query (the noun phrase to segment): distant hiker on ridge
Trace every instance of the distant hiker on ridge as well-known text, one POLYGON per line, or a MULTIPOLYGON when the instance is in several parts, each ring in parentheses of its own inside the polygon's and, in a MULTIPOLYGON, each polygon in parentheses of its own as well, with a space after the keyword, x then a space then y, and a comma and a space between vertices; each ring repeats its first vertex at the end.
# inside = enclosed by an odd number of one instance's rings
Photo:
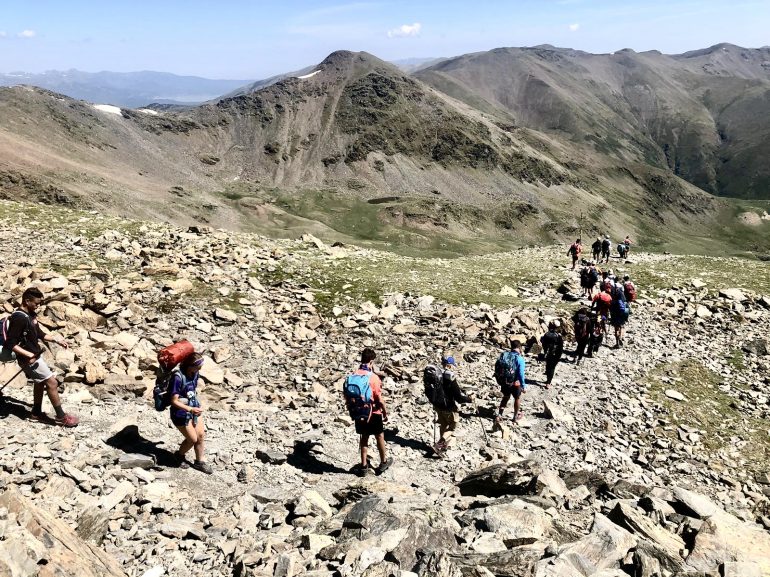
POLYGON ((582 269, 580 275, 580 282, 584 292, 584 295, 590 300, 593 296, 593 290, 598 280, 598 272, 593 261, 592 261, 582 269))
POLYGON ((567 252, 568 255, 571 255, 572 259, 572 269, 570 270, 575 270, 575 268, 581 253, 582 253, 582 248, 581 239, 577 238, 575 242, 570 246, 567 252))
POLYGON ((359 444, 361 462, 358 474, 365 477, 369 472, 368 453, 369 437, 374 435, 381 463, 375 470, 376 474, 381 474, 391 466, 394 458, 388 458, 386 445, 384 437, 384 424, 387 420, 387 410, 382 395, 382 383, 380 379, 373 371, 376 354, 372 348, 365 348, 361 354, 361 362, 358 370, 347 377, 343 389, 343 394, 348 411, 355 424, 356 432, 360 435, 359 444))
POLYGON ((599 261, 602 248, 602 241, 601 237, 597 237, 591 246, 592 252, 592 258, 595 262, 599 261))
POLYGON ((602 242, 601 251, 602 249, 600 263, 603 260, 608 263, 610 258, 612 241, 611 241, 609 235, 605 235, 604 239, 602 242))
POLYGON ((45 334, 38 323, 36 312, 44 297, 43 293, 36 287, 30 287, 22 293, 21 305, 9 318, 3 349, 15 353, 17 362, 27 378, 33 382, 33 407, 28 419, 40 422, 52 422, 42 411, 43 393, 46 392, 55 412, 53 423, 67 428, 76 427, 80 420, 75 416, 64 412, 58 392, 59 384, 54 373, 42 358, 43 350, 39 344, 40 340, 56 343, 67 349, 67 343, 63 338, 52 333, 45 334))

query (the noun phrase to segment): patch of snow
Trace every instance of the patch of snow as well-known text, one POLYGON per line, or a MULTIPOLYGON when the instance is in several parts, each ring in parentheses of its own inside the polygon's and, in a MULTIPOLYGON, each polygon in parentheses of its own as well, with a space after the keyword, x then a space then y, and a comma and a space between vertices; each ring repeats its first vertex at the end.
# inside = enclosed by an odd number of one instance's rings
POLYGON ((156 110, 143 108, 136 111, 141 112, 147 114, 154 115, 158 115, 158 113, 156 110))
POLYGON ((321 70, 317 70, 315 71, 305 75, 299 76, 296 78, 301 79, 307 79, 312 77, 321 72, 321 70))
POLYGON ((116 106, 104 104, 94 104, 94 108, 101 111, 113 114, 121 115, 122 112, 120 108, 116 106))

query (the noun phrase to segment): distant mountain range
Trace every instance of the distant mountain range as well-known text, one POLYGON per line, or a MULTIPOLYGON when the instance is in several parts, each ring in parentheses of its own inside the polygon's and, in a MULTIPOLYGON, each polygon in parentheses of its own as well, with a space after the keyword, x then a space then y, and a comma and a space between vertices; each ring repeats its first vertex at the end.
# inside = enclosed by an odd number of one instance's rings
POLYGON ((309 231, 331 238, 455 252, 498 250, 504 246, 616 232, 643 239, 644 245, 707 252, 735 247, 765 254, 770 251, 770 221, 740 214, 769 207, 770 192, 770 49, 747 49, 725 44, 680 55, 625 50, 612 54, 593 54, 549 46, 498 49, 441 60, 409 73, 368 53, 340 51, 303 70, 231 88, 228 95, 195 107, 156 106, 149 111, 94 106, 39 89, 21 87, 0 89, 0 196, 80 204, 120 214, 289 235, 309 231))
POLYGON ((131 108, 137 108, 153 103, 182 104, 197 104, 213 99, 251 82, 247 80, 215 80, 191 76, 181 76, 168 73, 148 71, 121 73, 107 71, 92 73, 75 70, 66 71, 50 71, 38 74, 20 72, 0 74, 0 86, 30 85, 39 87, 89 102, 110 104, 131 108))

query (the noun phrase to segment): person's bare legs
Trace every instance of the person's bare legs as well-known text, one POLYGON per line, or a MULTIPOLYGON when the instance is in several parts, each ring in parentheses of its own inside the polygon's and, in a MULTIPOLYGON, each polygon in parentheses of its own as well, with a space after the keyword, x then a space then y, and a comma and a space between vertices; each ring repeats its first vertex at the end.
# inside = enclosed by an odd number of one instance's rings
POLYGON ((197 426, 195 426, 195 430, 197 438, 194 446, 196 461, 200 462, 204 462, 205 444, 205 430, 203 422, 203 418, 199 416, 197 426))
POLYGON ((498 419, 502 418, 502 415, 505 409, 510 398, 511 394, 510 392, 506 393, 503 393, 503 397, 499 406, 498 413, 498 419))
POLYGON ((44 390, 47 395, 55 411, 57 417, 60 416, 61 402, 58 390, 59 383, 54 375, 45 380, 34 384, 33 389, 33 413, 42 412, 42 404, 44 390))
POLYGON ((360 447, 361 465, 364 470, 368 467, 367 454, 368 456, 368 449, 369 435, 364 435, 360 435, 360 440, 359 445, 360 447))
POLYGON ((379 454, 380 460, 380 465, 382 465, 386 462, 387 458, 387 452, 385 440, 384 433, 379 433, 381 434, 376 435, 376 443, 379 454))
MULTIPOLYGON (((198 433, 191 420, 186 426, 176 426, 182 434, 184 439, 179 448, 177 454, 183 457, 187 452, 197 444, 198 440, 198 433)), ((196 450, 196 459, 197 457, 197 448, 196 450)))

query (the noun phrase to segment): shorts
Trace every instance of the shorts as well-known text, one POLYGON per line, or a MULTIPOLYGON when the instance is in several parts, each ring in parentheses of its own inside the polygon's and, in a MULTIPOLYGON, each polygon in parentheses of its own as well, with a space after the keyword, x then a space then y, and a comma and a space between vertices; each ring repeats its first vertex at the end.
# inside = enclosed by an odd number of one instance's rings
POLYGON ((611 317, 611 324, 615 327, 620 327, 624 326, 627 321, 629 315, 627 311, 623 313, 613 313, 611 317))
POLYGON ((378 413, 373 413, 368 421, 356 421, 355 425, 356 431, 358 434, 366 436, 375 436, 383 433, 384 429, 382 415, 378 413))
POLYGON ((525 387, 520 386, 516 387, 512 385, 501 385, 501 391, 504 396, 509 395, 513 397, 514 399, 518 399, 521 395, 525 387))
POLYGON ((38 358, 34 363, 21 367, 27 379, 31 380, 36 384, 43 382, 50 378, 56 374, 51 370, 47 364, 42 358, 38 358))
POLYGON ((438 424, 448 430, 452 431, 456 430, 457 426, 459 422, 459 412, 444 411, 436 410, 437 414, 438 424))

